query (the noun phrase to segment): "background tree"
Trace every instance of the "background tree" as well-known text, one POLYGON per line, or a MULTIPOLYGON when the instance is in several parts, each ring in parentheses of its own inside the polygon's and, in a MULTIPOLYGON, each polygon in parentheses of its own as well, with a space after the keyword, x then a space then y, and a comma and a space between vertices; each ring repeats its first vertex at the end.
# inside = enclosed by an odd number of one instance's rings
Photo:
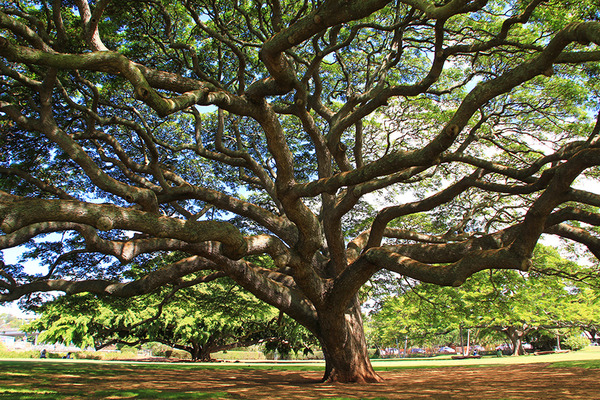
MULTIPOLYGON (((151 342, 158 342, 177 349, 189 352, 192 360, 212 361, 211 353, 229 350, 233 348, 262 344, 285 355, 292 352, 310 351, 310 345, 314 344, 311 335, 291 320, 281 315, 278 310, 257 299, 230 280, 209 281, 207 276, 200 274, 195 278, 204 280, 205 285, 164 290, 143 296, 128 298, 99 297, 88 294, 59 297, 40 306, 30 308, 40 316, 28 325, 27 331, 40 332, 39 338, 42 342, 73 344, 82 348, 93 347, 97 350, 116 344, 135 346, 151 342)), ((146 263, 136 269, 137 273, 133 275, 129 272, 130 278, 144 275, 147 271, 182 258, 180 255, 169 255, 146 263)))
POLYGON ((532 268, 526 273, 515 271, 485 271, 474 274, 459 288, 442 287, 430 284, 418 284, 408 285, 396 296, 386 296, 372 317, 374 339, 389 342, 389 338, 406 336, 414 340, 462 329, 473 329, 478 331, 478 335, 482 340, 488 335, 500 334, 510 344, 515 356, 524 354, 523 343, 525 338, 537 335, 539 331, 546 332, 564 328, 574 329, 579 335, 584 329, 593 329, 598 324, 599 310, 597 305, 599 297, 597 289, 597 278, 585 284, 571 277, 585 277, 590 271, 590 267, 580 266, 561 257, 554 248, 538 245, 534 253, 532 268), (563 276, 547 275, 541 272, 560 271, 563 276))
POLYGON ((24 319, 9 313, 0 313, 0 330, 16 330, 21 328, 26 322, 24 319))
POLYGON ((0 4, 0 114, 1 134, 0 249, 12 248, 50 233, 51 253, 40 252, 40 261, 49 268, 43 276, 31 276, 19 265, 3 265, 0 300, 9 301, 38 292, 95 293, 123 297, 142 295, 179 282, 200 271, 218 271, 304 326, 318 338, 327 360, 324 379, 332 381, 379 381, 368 360, 357 292, 376 272, 383 269, 433 284, 458 286, 474 273, 487 269, 528 270, 533 249, 542 234, 555 234, 585 245, 595 256, 600 255, 597 236, 599 195, 572 184, 597 179, 599 122, 594 123, 598 102, 600 25, 596 0, 563 1, 473 0, 327 0, 244 2, 227 0, 137 1, 84 0, 43 2, 24 0, 0 4), (176 249, 190 256, 131 282, 123 277, 137 257, 176 249), (268 254, 273 266, 266 268, 248 256, 268 254), (419 226, 418 212, 432 217, 432 225, 419 226), (436 224, 436 217, 453 223, 436 224))

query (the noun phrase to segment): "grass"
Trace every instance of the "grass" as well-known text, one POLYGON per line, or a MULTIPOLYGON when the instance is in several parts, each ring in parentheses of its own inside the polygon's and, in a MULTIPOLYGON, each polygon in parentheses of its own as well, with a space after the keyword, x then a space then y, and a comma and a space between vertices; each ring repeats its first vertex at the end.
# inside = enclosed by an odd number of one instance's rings
MULTIPOLYGON (((216 363, 171 362, 171 363, 123 361, 81 360, 73 359, 69 360, 55 359, 40 360, 36 359, 10 359, 0 361, 0 380, 5 380, 11 374, 29 374, 28 368, 34 368, 38 372, 69 374, 81 374, 82 367, 86 370, 85 375, 99 376, 111 374, 110 370, 100 369, 93 367, 95 365, 109 366, 116 370, 133 367, 146 369, 169 370, 228 369, 236 370, 245 369, 308 371, 320 371, 324 369, 324 363, 320 361, 258 361, 254 360, 216 363), (85 364, 92 367, 86 369, 85 364)), ((442 356, 426 358, 388 359, 376 359, 371 361, 375 369, 384 371, 393 369, 446 367, 467 366, 472 367, 492 365, 505 365, 539 363, 547 363, 562 367, 585 365, 588 368, 600 368, 600 347, 590 347, 583 350, 575 352, 514 357, 509 356, 499 357, 492 356, 475 359, 454 360, 449 356, 442 356)))
POLYGON ((557 368, 573 368, 575 367, 589 369, 600 369, 600 360, 582 360, 580 361, 562 361, 556 362, 551 364, 550 367, 557 368))
POLYGON ((502 357, 489 356, 478 359, 473 359, 455 360, 448 356, 432 357, 432 358, 398 359, 373 360, 373 365, 375 369, 384 371, 397 369, 410 368, 454 367, 458 366, 479 367, 495 365, 509 365, 539 363, 547 363, 563 367, 576 366, 569 363, 579 363, 583 365, 589 365, 589 368, 600 368, 600 347, 590 347, 583 350, 575 352, 538 355, 529 355, 517 357, 506 356, 502 357))
MULTIPOLYGON (((29 374, 31 368, 40 373, 53 373, 81 375, 84 368, 86 376, 109 376, 115 373, 122 373, 124 369, 133 367, 145 369, 168 370, 230 369, 235 370, 251 369, 272 370, 307 371, 322 371, 325 364, 321 361, 254 361, 256 360, 216 363, 195 363, 187 362, 155 363, 126 361, 74 360, 49 359, 45 360, 33 359, 10 359, 0 361, 0 381, 10 379, 10 374, 29 374), (96 365, 110 366, 110 369, 93 367, 96 365)), ((581 366, 585 368, 600 368, 600 347, 590 347, 586 349, 575 352, 539 355, 529 355, 518 357, 498 357, 492 356, 475 359, 454 360, 449 356, 441 356, 429 358, 389 359, 377 359, 371 361, 376 370, 385 371, 401 369, 449 367, 463 366, 478 367, 493 365, 507 365, 537 363, 548 363, 560 367, 581 366)))
MULTIPOLYGON (((162 390, 140 388, 93 390, 98 379, 109 380, 116 377, 120 380, 134 382, 140 370, 169 370, 174 371, 189 370, 194 365, 178 364, 165 364, 161 363, 151 364, 116 362, 108 362, 85 360, 38 360, 6 360, 0 361, 0 399, 29 400, 43 400, 84 399, 135 400, 152 399, 222 399, 227 398, 227 394, 222 392, 210 392, 188 391, 184 389, 162 390)), ((210 367, 202 365, 200 369, 205 369, 210 367)))
POLYGON ((199 399, 222 398, 227 395, 226 393, 218 392, 214 393, 194 392, 190 392, 186 391, 182 392, 153 390, 151 389, 140 389, 138 390, 121 391, 111 390, 107 390, 97 391, 91 394, 91 398, 104 399, 134 399, 138 400, 147 399, 199 399))
MULTIPOLYGON (((227 393, 219 392, 186 391, 186 387, 174 389, 161 390, 131 386, 124 389, 105 385, 103 390, 96 386, 97 382, 110 380, 136 382, 137 375, 151 371, 170 371, 174 372, 211 369, 245 370, 252 369, 290 371, 321 371, 324 367, 322 362, 258 362, 254 361, 218 363, 148 363, 116 361, 40 359, 18 360, 0 360, 0 400, 7 399, 65 400, 76 398, 105 399, 123 400, 128 399, 228 399, 227 393)), ((475 367, 537 363, 547 363, 550 367, 563 368, 575 367, 593 369, 600 369, 600 348, 589 348, 584 351, 536 356, 532 355, 519 357, 485 357, 481 359, 454 360, 447 356, 424 359, 399 359, 373 360, 374 369, 381 371, 420 368, 433 368, 462 366, 475 367)), ((357 400, 357 398, 336 397, 327 400, 357 400)), ((361 399, 364 400, 386 400, 380 397, 361 399)))
POLYGON ((227 394, 222 392, 206 393, 207 392, 171 391, 165 391, 148 389, 130 390, 125 391, 117 390, 103 390, 88 392, 81 392, 62 394, 54 391, 30 389, 28 388, 18 389, 4 388, 0 387, 0 399, 25 400, 59 400, 76 396, 79 398, 102 399, 121 400, 137 399, 135 400, 152 399, 184 399, 188 400, 195 399, 210 399, 217 398, 221 399, 226 398, 227 394))

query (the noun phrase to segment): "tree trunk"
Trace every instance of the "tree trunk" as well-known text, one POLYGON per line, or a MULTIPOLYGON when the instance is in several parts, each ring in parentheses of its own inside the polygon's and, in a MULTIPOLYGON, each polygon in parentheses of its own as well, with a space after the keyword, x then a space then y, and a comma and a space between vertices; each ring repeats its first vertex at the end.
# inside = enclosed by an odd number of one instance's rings
POLYGON ((207 362, 212 361, 211 355, 210 346, 206 345, 204 346, 194 343, 189 347, 187 349, 190 353, 193 361, 198 361, 207 362))
POLYGON ((320 334, 318 337, 322 346, 326 363, 325 373, 323 378, 323 382, 364 383, 381 382, 382 378, 374 371, 369 358, 360 309, 358 302, 354 301, 352 306, 344 312, 335 311, 319 313, 320 334))
POLYGON ((524 335, 524 330, 522 331, 514 327, 510 327, 505 331, 507 336, 511 342, 513 349, 513 356, 519 356, 525 354, 522 343, 522 338, 524 335))
POLYGON ((599 336, 598 335, 598 330, 597 330, 593 328, 589 328, 588 331, 589 337, 591 342, 594 343, 598 343, 599 336))
POLYGON ((206 347, 203 347, 199 353, 198 356, 197 360, 200 361, 205 362, 209 362, 213 361, 211 354, 210 348, 206 347))

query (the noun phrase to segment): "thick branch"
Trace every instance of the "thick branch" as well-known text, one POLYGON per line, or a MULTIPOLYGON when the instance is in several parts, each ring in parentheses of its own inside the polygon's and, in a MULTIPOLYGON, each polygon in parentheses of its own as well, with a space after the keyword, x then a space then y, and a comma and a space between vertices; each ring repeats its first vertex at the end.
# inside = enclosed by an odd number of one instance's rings
POLYGON ((0 36, 0 55, 11 61, 29 64, 40 65, 62 69, 79 69, 120 74, 132 84, 136 98, 143 101, 155 110, 159 116, 165 116, 195 104, 204 105, 215 104, 221 106, 225 109, 235 111, 245 116, 254 110, 250 104, 215 87, 211 84, 184 78, 165 72, 153 70, 130 61, 124 56, 115 52, 107 51, 77 54, 50 53, 13 44, 6 38, 0 36), (169 98, 162 97, 154 88, 183 92, 182 95, 169 98))
POLYGON ((150 234, 156 237, 164 237, 176 239, 191 243, 198 243, 208 241, 218 241, 224 244, 224 252, 229 256, 237 259, 246 254, 247 244, 240 232, 229 223, 213 221, 186 221, 145 212, 106 204, 94 204, 64 200, 49 200, 22 198, 10 198, 0 191, 0 226, 5 233, 10 233, 29 225, 42 222, 73 222, 93 226, 101 230, 121 229, 138 231, 150 234))
POLYGON ((71 281, 61 279, 57 280, 38 281, 14 287, 10 292, 4 294, 0 294, 0 301, 10 301, 18 299, 24 295, 36 292, 61 291, 70 294, 86 292, 97 294, 124 297, 131 297, 152 292, 158 288, 175 281, 189 274, 206 269, 213 269, 215 265, 207 260, 200 257, 192 257, 180 261, 169 266, 153 272, 138 280, 132 282, 120 283, 105 280, 71 281))

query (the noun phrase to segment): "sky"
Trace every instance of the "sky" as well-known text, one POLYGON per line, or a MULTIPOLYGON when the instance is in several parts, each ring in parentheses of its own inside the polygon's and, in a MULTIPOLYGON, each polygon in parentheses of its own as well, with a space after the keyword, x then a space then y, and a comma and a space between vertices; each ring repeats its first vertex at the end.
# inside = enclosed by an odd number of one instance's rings
MULTIPOLYGON (((19 255, 23 252, 23 247, 17 247, 13 248, 0 250, 3 255, 3 259, 6 264, 13 264, 17 263, 19 255)), ((18 316, 23 316, 24 312, 19 309, 17 305, 17 301, 7 303, 0 303, 0 313, 6 313, 18 316)), ((39 268, 34 261, 30 261, 25 263, 25 267, 26 271, 30 273, 34 272, 39 271, 39 268)))

